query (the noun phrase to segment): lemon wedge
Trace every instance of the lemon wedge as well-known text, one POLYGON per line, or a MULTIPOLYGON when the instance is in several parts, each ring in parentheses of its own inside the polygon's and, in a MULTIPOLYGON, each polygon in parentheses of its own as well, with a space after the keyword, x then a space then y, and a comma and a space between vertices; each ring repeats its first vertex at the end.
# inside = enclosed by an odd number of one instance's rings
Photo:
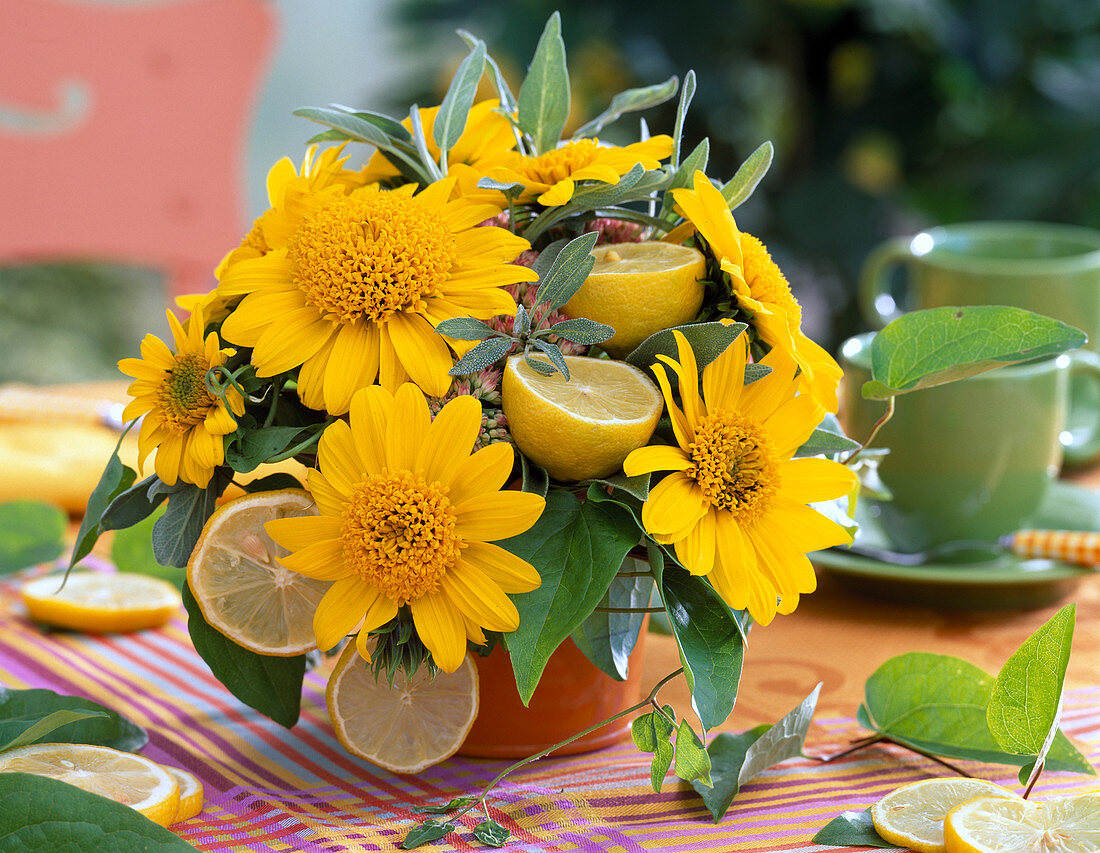
POLYGON ((175 779, 179 788, 179 801, 176 815, 171 822, 173 824, 190 819, 201 812, 204 804, 204 792, 202 784, 194 775, 181 769, 167 765, 161 765, 175 779))
POLYGON ((948 813, 945 824, 946 853, 1094 853, 1100 849, 1100 790, 1088 793, 1036 802, 985 796, 972 799, 955 807, 948 813))

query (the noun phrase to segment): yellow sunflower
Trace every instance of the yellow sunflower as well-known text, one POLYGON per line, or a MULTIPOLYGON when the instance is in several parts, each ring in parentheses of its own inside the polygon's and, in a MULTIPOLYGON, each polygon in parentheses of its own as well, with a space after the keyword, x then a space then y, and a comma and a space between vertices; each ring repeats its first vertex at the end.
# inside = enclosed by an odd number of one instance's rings
POLYGON ((268 521, 266 531, 292 554, 279 559, 286 568, 312 578, 335 581, 315 612, 314 629, 319 649, 329 650, 352 631, 358 631, 357 649, 369 661, 368 634, 396 617, 400 608, 408 606, 418 635, 440 668, 451 673, 463 662, 467 639, 484 645, 484 630, 510 632, 519 627, 518 611, 505 593, 529 592, 542 582, 533 566, 491 542, 523 533, 536 522, 546 503, 541 496, 518 491, 499 491, 511 475, 515 455, 510 443, 495 443, 470 455, 481 424, 481 404, 471 396, 461 396, 446 404, 433 421, 423 394, 412 384, 403 384, 394 395, 377 385, 362 389, 353 397, 348 424, 339 420, 327 428, 319 441, 317 469, 309 471, 308 484, 321 515, 268 521))
POLYGON ((627 476, 671 470, 652 490, 642 510, 643 527, 657 542, 673 545, 678 560, 693 574, 706 576, 731 608, 748 610, 756 622, 767 625, 777 612, 792 613, 801 595, 816 589, 815 573, 805 553, 852 541, 846 530, 806 505, 850 493, 857 479, 848 467, 821 458, 791 458, 820 421, 824 411, 808 394, 797 394, 796 363, 786 350, 775 348, 761 361, 773 371, 747 386, 743 385, 747 352, 744 334, 703 370, 701 397, 695 355, 683 334, 675 331, 680 361, 658 356, 678 377, 683 408, 676 406, 666 371, 660 363, 653 366, 667 406, 678 446, 649 446, 633 451, 623 463, 627 476))
POLYGON ((490 170, 489 177, 502 183, 521 183, 527 188, 519 200, 526 202, 536 199, 544 207, 565 205, 572 197, 578 181, 593 181, 614 184, 638 163, 648 170, 657 168, 672 152, 673 142, 668 135, 660 135, 624 147, 602 144, 596 138, 587 138, 563 143, 560 147, 534 157, 514 154, 508 163, 490 170))
POLYGON ((516 312, 515 302, 503 286, 538 279, 533 270, 509 263, 530 246, 527 241, 502 228, 476 226, 500 211, 498 206, 452 197, 453 177, 429 185, 416 195, 413 183, 390 191, 372 185, 343 194, 342 188, 330 187, 315 191, 290 184, 272 225, 264 228, 271 247, 263 256, 241 260, 225 268, 217 290, 221 295, 245 297, 224 322, 221 333, 227 341, 253 348, 252 361, 259 377, 269 377, 300 367, 296 390, 306 406, 338 415, 348 411, 353 392, 377 381, 392 391, 409 378, 431 396, 444 396, 451 382, 452 348, 434 329, 444 319, 467 316, 483 319, 516 312))
POLYGON ((133 399, 123 411, 125 422, 144 415, 139 434, 139 468, 155 447, 154 467, 158 477, 167 485, 174 485, 178 479, 202 487, 207 486, 215 468, 224 463, 224 436, 235 431, 237 426, 234 416, 244 414, 244 400, 237 391, 230 387, 226 396, 230 409, 206 388, 205 377, 210 369, 224 363, 235 350, 219 348, 218 334, 212 332, 203 339, 204 318, 200 309, 183 326, 169 310, 167 316, 176 348, 174 354, 164 342, 152 334, 146 335, 141 344, 141 358, 127 358, 118 362, 119 369, 136 380, 127 389, 133 399))
POLYGON ((837 389, 843 371, 830 355, 801 331, 802 312, 800 306, 791 293, 789 284, 761 241, 754 236, 740 231, 721 193, 701 171, 695 171, 693 189, 673 189, 672 194, 682 213, 702 235, 724 272, 728 274, 732 292, 739 308, 749 314, 751 324, 769 347, 782 349, 790 353, 803 372, 800 380, 815 400, 834 414, 838 407, 837 389))

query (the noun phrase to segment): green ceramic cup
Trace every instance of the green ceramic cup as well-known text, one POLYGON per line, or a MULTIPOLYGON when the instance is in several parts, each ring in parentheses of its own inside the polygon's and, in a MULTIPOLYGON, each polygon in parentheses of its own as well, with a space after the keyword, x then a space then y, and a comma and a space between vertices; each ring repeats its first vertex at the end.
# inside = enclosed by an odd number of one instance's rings
MULTIPOLYGON (((895 549, 914 553, 948 542, 970 541, 993 542, 1003 535, 1027 526, 1038 510, 1062 463, 1068 391, 1071 377, 1087 383, 1100 395, 1100 359, 1092 352, 1080 351, 1039 361, 1002 368, 949 384, 897 396, 895 414, 881 429, 871 446, 891 449, 880 464, 881 480, 893 493, 893 500, 877 502, 872 508, 895 549)), ((846 374, 841 387, 840 421, 850 437, 863 441, 886 409, 886 402, 862 399, 861 387, 871 376, 870 347, 874 332, 850 338, 842 347, 840 360, 846 374)), ((1100 446, 1100 411, 1094 409, 1088 443, 1082 450, 1093 454, 1100 446)))
MULTIPOLYGON (((870 327, 877 330, 907 310, 960 305, 1008 305, 1050 316, 1084 330, 1089 340, 1084 348, 1100 355, 1100 231, 1077 226, 1031 222, 980 222, 936 227, 910 237, 892 239, 880 245, 868 256, 859 285, 860 310, 870 327), (904 275, 894 276, 898 268, 904 269, 904 275)), ((1092 382, 1072 380, 1067 428, 1076 446, 1084 443, 1092 427, 1093 414, 1100 405, 1100 393, 1092 382)), ((1070 449, 1066 461, 1075 464, 1094 460, 1070 449)))

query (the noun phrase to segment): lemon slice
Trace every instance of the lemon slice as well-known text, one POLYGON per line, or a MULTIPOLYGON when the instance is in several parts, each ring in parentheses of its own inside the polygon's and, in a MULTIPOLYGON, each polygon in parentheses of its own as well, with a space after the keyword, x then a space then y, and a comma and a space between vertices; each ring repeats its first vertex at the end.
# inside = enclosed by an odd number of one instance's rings
POLYGON ((430 675, 425 665, 410 677, 398 670, 391 687, 385 673, 377 679, 351 643, 345 649, 330 677, 326 692, 326 700, 338 740, 351 753, 394 773, 415 774, 444 760, 458 751, 478 714, 479 700, 477 672, 468 654, 456 672, 430 675))
POLYGON ((258 653, 276 656, 294 656, 316 648, 312 619, 319 601, 332 582, 311 579, 286 569, 277 560, 289 552, 274 542, 264 529, 265 523, 274 519, 318 514, 311 496, 305 490, 291 489, 245 495, 225 503, 208 520, 188 562, 188 583, 207 623, 235 642, 258 653))
POLYGON ((544 376, 528 365, 521 355, 508 358, 502 381, 502 406, 514 442, 526 456, 540 465, 555 479, 573 481, 607 476, 620 470, 623 461, 631 451, 646 444, 654 431, 663 409, 663 400, 657 387, 644 372, 625 362, 575 356, 564 356, 571 375, 568 382, 561 373, 544 376))
POLYGON ((1094 853, 1100 849, 1100 790, 1088 793, 1038 802, 984 796, 972 799, 954 808, 948 813, 945 825, 946 853, 1094 853))
POLYGON ((20 593, 31 620, 63 628, 94 633, 129 632, 161 626, 177 613, 182 603, 179 589, 165 580, 135 573, 72 572, 62 588, 62 574, 50 574, 27 581, 21 586, 20 593))
POLYGON ((166 765, 161 765, 177 783, 179 788, 179 801, 176 816, 171 820, 172 824, 187 820, 199 814, 202 810, 204 802, 204 793, 202 783, 192 774, 179 768, 166 765))
POLYGON ((615 335, 600 346, 617 358, 624 357, 654 332, 691 321, 699 311, 704 295, 705 259, 702 253, 693 248, 662 242, 642 242, 599 245, 591 252, 597 261, 587 279, 562 310, 568 317, 583 317, 614 327, 615 335))
POLYGON ((935 778, 907 784, 886 795, 871 807, 871 816, 875 829, 883 839, 895 845, 908 848, 919 853, 945 853, 944 820, 950 810, 961 803, 978 796, 1004 797, 1022 801, 1016 794, 993 783, 978 779, 962 778, 935 778))
POLYGON ((44 743, 22 747, 0 754, 0 772, 24 772, 57 779, 131 807, 161 826, 168 826, 175 818, 179 803, 179 787, 174 778, 161 766, 144 757, 102 746, 93 745, 44 743))

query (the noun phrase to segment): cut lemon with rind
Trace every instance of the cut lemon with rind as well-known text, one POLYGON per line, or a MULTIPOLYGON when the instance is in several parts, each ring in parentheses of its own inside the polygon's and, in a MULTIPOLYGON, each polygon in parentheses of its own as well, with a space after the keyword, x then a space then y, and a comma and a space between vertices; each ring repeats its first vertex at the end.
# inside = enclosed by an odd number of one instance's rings
POLYGON ((569 317, 582 317, 610 325, 616 333, 600 346, 618 359, 624 357, 651 335, 661 330, 689 322, 698 314, 704 295, 705 259, 702 253, 692 248, 664 242, 640 242, 598 245, 592 252, 596 262, 589 276, 561 311, 569 317))
POLYGON ((291 489, 245 495, 226 503, 209 518, 188 563, 188 583, 206 622, 233 641, 257 653, 275 656, 295 656, 316 648, 312 620, 318 604, 332 582, 312 579, 286 569, 278 560, 289 552, 274 542, 264 529, 265 523, 274 519, 318 514, 312 497, 305 490, 291 489))
POLYGON ((391 687, 386 674, 377 677, 352 643, 345 648, 328 682, 326 700, 337 738, 348 752, 394 773, 414 774, 441 762, 455 753, 466 737, 477 715, 479 703, 477 670, 468 654, 454 673, 439 672, 433 677, 424 665, 410 677, 400 670, 396 673, 391 687))
POLYGON ((502 405, 513 440, 527 457, 541 466, 555 479, 569 481, 604 477, 619 471, 627 454, 649 442, 663 409, 663 400, 657 387, 643 371, 625 362, 576 356, 564 356, 571 377, 567 381, 560 372, 545 376, 529 366, 521 355, 508 358, 502 381, 502 405))
POLYGON ((1038 802, 982 796, 969 800, 955 807, 948 813, 945 824, 946 853, 1094 853, 1100 849, 1100 790, 1038 802))
POLYGON ((131 807, 160 826, 167 826, 175 820, 179 806, 179 785, 164 767, 144 757, 98 745, 44 743, 27 746, 0 753, 0 772, 24 772, 57 779, 131 807))
POLYGON ((179 591, 173 584, 161 579, 130 572, 106 573, 82 571, 70 573, 62 586, 63 576, 59 574, 46 575, 26 581, 19 590, 31 620, 57 627, 92 633, 122 633, 158 627, 164 624, 178 612, 182 602, 179 591))
POLYGON ((161 765, 175 779, 179 788, 179 801, 176 816, 171 820, 172 824, 187 820, 201 813, 204 803, 204 792, 202 784, 194 775, 182 769, 167 765, 161 765))
POLYGON ((907 784, 886 795, 871 807, 871 816, 876 832, 885 840, 900 847, 906 847, 918 853, 945 853, 944 822, 948 813, 957 805, 978 796, 999 797, 1022 800, 1018 795, 993 783, 978 779, 966 778, 934 778, 907 784))

